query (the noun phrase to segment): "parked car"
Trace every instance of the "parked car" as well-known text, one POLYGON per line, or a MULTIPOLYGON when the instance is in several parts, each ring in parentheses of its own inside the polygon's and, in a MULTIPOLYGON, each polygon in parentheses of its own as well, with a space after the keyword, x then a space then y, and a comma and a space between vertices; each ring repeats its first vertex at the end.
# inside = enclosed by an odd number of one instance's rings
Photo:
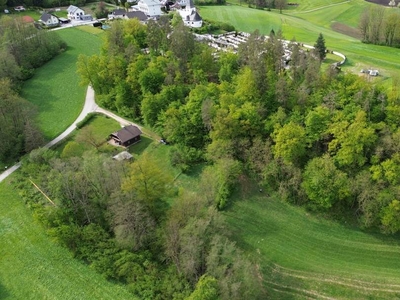
POLYGON ((25 11, 25 8, 22 6, 18 6, 13 9, 16 11, 25 11))

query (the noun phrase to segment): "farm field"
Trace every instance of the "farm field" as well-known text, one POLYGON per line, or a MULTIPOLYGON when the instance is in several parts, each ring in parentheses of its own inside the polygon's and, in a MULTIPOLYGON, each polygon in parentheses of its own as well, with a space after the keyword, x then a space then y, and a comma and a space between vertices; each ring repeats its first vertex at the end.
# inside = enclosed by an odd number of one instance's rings
POLYGON ((107 281, 93 270, 73 258, 69 252, 64 248, 55 244, 45 233, 43 227, 34 221, 30 211, 26 207, 22 200, 7 182, 1 182, 0 187, 0 282, 0 299, 55 299, 133 299, 132 295, 122 287, 111 283, 107 281))
POLYGON ((398 258, 400 251, 400 242, 392 238, 381 235, 371 235, 354 228, 347 227, 309 214, 303 209, 282 202, 274 198, 254 194, 246 200, 239 200, 225 213, 239 245, 254 256, 263 274, 263 280, 271 299, 397 299, 400 295, 400 262, 398 258))
POLYGON ((269 12, 236 5, 216 6, 204 6, 200 7, 200 13, 204 19, 214 20, 231 23, 238 31, 252 32, 257 29, 263 34, 268 34, 273 28, 275 32, 282 30, 284 37, 289 40, 294 38, 298 41, 313 45, 317 38, 319 33, 323 34, 325 39, 327 48, 345 54, 348 59, 342 70, 358 73, 361 68, 374 68, 379 69, 382 75, 379 80, 387 81, 387 84, 391 84, 389 79, 398 69, 398 63, 400 60, 400 53, 399 49, 361 43, 357 38, 332 30, 331 26, 335 27, 339 24, 344 30, 353 33, 357 26, 359 13, 369 4, 364 1, 357 0, 349 2, 343 2, 337 5, 322 8, 322 4, 328 1, 319 1, 321 9, 308 11, 300 3, 299 7, 294 10, 285 10, 282 15, 276 10, 269 12))
POLYGON ((80 79, 76 72, 76 62, 79 54, 91 55, 99 52, 101 43, 101 35, 95 34, 77 28, 65 29, 56 32, 68 45, 67 50, 56 57, 42 67, 36 70, 34 77, 24 83, 22 94, 23 97, 37 106, 39 113, 37 121, 47 140, 49 140, 55 137, 70 125, 74 121, 81 111, 85 97, 86 87, 80 86, 79 83, 80 79))

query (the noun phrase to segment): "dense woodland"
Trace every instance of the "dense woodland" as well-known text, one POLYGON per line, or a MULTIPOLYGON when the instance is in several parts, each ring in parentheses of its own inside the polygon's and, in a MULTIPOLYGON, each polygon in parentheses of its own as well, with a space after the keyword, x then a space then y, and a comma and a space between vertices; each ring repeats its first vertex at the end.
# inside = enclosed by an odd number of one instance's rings
POLYGON ((365 9, 360 18, 359 24, 359 28, 361 35, 361 40, 366 43, 369 43, 394 47, 400 47, 400 14, 399 9, 394 8, 389 10, 382 6, 373 6, 365 9))
POLYGON ((115 21, 108 32, 100 55, 79 58, 78 68, 83 84, 91 84, 95 90, 97 102, 107 108, 143 123, 164 137, 170 143, 171 163, 185 173, 198 163, 205 164, 196 191, 181 190, 172 184, 173 180, 149 154, 144 154, 132 163, 119 163, 95 151, 76 156, 72 152, 60 158, 57 152, 46 149, 33 150, 24 162, 17 182, 23 197, 54 238, 71 250, 75 257, 86 262, 109 279, 124 284, 140 299, 265 299, 267 295, 261 285, 262 275, 256 266, 232 241, 229 230, 220 211, 227 207, 234 191, 255 183, 266 193, 275 193, 284 201, 304 206, 310 210, 390 234, 400 231, 400 165, 399 94, 396 88, 388 92, 356 75, 339 73, 337 69, 328 67, 322 73, 320 54, 313 52, 303 52, 296 43, 291 44, 292 56, 289 69, 283 68, 281 34, 271 34, 267 42, 255 31, 237 53, 219 52, 196 40, 188 28, 178 21, 171 28, 168 18, 161 18, 159 22, 150 21, 146 27, 135 20, 115 21), (34 181, 49 198, 45 198, 31 187, 34 181))
POLYGON ((4 17, 0 21, 0 94, 0 162, 5 162, 16 158, 22 154, 40 146, 43 142, 43 138, 34 121, 35 113, 35 107, 31 104, 19 96, 18 93, 23 81, 33 76, 34 69, 41 66, 67 47, 55 34, 45 31, 39 31, 32 26, 26 26, 21 20, 4 17))
POLYGON ((133 21, 113 23, 100 56, 80 57, 78 67, 84 84, 92 83, 100 104, 121 114, 141 121, 158 132, 175 146, 171 161, 184 171, 200 161, 209 163, 211 182, 216 185, 215 206, 222 209, 229 200, 230 192, 240 174, 245 174, 266 188, 279 193, 283 200, 306 206, 313 210, 328 212, 338 216, 345 213, 365 227, 377 227, 386 232, 397 232, 400 228, 396 212, 398 193, 398 124, 399 98, 395 78, 393 90, 389 92, 357 75, 340 73, 332 67, 321 73, 319 55, 301 51, 295 42, 292 46, 292 58, 289 69, 285 70, 281 62, 283 47, 278 37, 272 34, 268 42, 264 42, 256 31, 240 48, 238 53, 216 52, 205 44, 197 42, 188 29, 178 22, 172 29, 163 18, 160 23, 152 22, 145 26, 133 21))

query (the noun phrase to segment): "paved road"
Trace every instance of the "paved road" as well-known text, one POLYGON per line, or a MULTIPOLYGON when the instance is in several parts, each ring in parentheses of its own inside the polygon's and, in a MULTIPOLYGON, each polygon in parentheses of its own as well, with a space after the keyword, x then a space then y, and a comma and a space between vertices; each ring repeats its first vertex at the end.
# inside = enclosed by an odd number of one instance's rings
MULTIPOLYGON (((76 129, 76 124, 81 121, 85 118, 88 113, 95 112, 100 113, 108 116, 112 118, 121 124, 121 126, 125 126, 130 124, 138 126, 141 130, 140 126, 125 119, 116 115, 109 111, 99 107, 95 102, 95 94, 93 89, 90 85, 87 90, 84 106, 80 114, 74 122, 62 133, 43 147, 49 148, 60 142, 62 140, 66 138, 72 131, 76 129)), ((18 163, 11 167, 7 169, 7 170, 0 174, 0 182, 1 182, 15 171, 22 165, 19 161, 18 163)))

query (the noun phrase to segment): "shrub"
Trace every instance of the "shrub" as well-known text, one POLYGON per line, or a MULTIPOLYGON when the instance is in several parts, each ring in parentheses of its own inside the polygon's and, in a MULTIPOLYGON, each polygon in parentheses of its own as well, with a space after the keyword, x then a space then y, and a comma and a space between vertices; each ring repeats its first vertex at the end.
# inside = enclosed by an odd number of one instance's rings
POLYGON ((89 113, 84 119, 76 124, 76 128, 79 129, 80 129, 88 123, 96 114, 97 113, 89 113))

